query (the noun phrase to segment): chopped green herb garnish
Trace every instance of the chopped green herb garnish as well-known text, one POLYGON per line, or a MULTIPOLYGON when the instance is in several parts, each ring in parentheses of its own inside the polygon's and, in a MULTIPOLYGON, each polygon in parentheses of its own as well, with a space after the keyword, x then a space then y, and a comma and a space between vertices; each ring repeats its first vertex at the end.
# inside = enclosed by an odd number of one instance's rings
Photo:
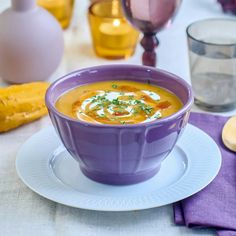
POLYGON ((136 104, 138 104, 143 103, 139 100, 135 100, 134 103, 136 104))
POLYGON ((120 102, 118 98, 112 100, 112 104, 116 105, 120 105, 120 102))
POLYGON ((157 114, 153 117, 156 119, 161 118, 161 114, 157 114))
POLYGON ((133 108, 132 107, 131 113, 135 115, 135 114, 139 114, 138 113, 137 109, 133 108))
POLYGON ((153 109, 154 108, 150 106, 145 104, 141 104, 140 106, 139 104, 139 108, 147 114, 148 114, 148 115, 152 113, 153 109))
POLYGON ((116 89, 118 86, 116 84, 112 84, 112 88, 116 89))
POLYGON ((146 107, 143 109, 146 114, 151 114, 151 113, 153 109, 152 107, 146 107))

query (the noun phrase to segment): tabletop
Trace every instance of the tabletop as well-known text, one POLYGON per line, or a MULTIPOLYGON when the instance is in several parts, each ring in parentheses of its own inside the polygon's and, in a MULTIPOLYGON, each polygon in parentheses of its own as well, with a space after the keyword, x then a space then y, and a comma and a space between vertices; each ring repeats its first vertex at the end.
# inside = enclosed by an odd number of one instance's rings
MULTIPOLYGON (((26 139, 39 130, 51 124, 49 118, 45 118, 19 128, 13 131, 0 135, 0 235, 44 235, 49 236, 53 235, 102 236, 111 235, 116 236, 126 235, 133 236, 146 235, 150 236, 193 235, 215 235, 214 231, 206 229, 189 229, 185 227, 175 226, 173 219, 173 211, 171 205, 147 210, 126 212, 98 212, 72 208, 53 202, 42 197, 33 192, 22 183, 16 174, 15 165, 16 154, 20 147, 26 139)), ((158 67, 169 71, 176 74, 190 82, 186 36, 185 31, 187 25, 199 19, 214 17, 233 17, 224 15, 215 0, 184 0, 180 9, 172 26, 159 33, 160 45, 158 48, 158 67)), ((74 16, 70 28, 64 31, 65 43, 66 44, 64 57, 59 67, 50 79, 52 81, 69 72, 81 68, 96 65, 119 63, 140 64, 142 49, 139 45, 133 57, 126 60, 109 61, 96 57, 91 46, 91 41, 87 19, 88 0, 81 0, 76 2, 74 10, 74 16)), ((1 0, 0 5, 0 11, 4 10, 10 4, 10 0, 1 0)), ((226 113, 221 113, 221 115, 231 115, 236 113, 236 110, 226 113)), ((5 84, 0 78, 0 86, 5 86, 5 84)), ((194 106, 194 111, 201 111, 194 106)))

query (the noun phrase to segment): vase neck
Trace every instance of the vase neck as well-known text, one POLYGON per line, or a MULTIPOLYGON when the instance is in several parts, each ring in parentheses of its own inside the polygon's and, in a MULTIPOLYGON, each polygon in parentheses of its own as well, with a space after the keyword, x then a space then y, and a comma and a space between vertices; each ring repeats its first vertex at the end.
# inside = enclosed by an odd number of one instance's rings
POLYGON ((36 3, 35 0, 11 0, 12 5, 12 9, 16 11, 27 11, 35 8, 36 7, 36 3))

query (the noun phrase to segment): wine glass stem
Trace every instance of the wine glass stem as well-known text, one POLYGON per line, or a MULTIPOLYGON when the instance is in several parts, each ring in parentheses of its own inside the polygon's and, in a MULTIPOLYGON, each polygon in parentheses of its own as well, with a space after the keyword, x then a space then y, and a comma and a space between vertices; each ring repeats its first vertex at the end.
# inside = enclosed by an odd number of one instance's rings
POLYGON ((156 36, 156 34, 144 34, 144 36, 141 41, 141 44, 144 49, 144 52, 142 57, 142 61, 143 65, 155 67, 157 62, 157 58, 155 49, 159 44, 159 42, 156 36))

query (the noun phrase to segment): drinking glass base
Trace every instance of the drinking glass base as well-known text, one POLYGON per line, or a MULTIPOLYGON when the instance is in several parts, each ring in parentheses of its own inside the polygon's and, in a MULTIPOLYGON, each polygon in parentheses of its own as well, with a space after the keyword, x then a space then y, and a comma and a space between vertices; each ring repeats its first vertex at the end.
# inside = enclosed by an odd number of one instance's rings
POLYGON ((207 111, 216 112, 224 112, 228 111, 233 110, 236 108, 236 102, 227 104, 217 105, 208 104, 199 100, 200 99, 194 98, 194 103, 200 108, 207 111))

